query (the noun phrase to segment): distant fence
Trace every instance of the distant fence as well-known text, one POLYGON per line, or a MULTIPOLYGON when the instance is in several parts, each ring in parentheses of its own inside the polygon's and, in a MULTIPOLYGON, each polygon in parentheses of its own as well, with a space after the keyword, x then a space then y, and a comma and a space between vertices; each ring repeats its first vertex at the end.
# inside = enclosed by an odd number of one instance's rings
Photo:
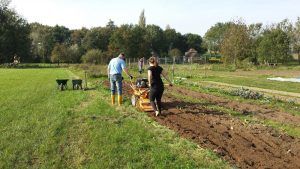
MULTIPOLYGON (((160 65, 161 64, 192 64, 196 63, 200 64, 204 64, 208 62, 208 59, 206 62, 205 58, 201 57, 193 57, 189 58, 184 56, 179 56, 181 57, 158 57, 160 65)), ((127 65, 131 66, 132 65, 137 65, 138 63, 139 58, 126 58, 126 61, 127 65)), ((148 64, 147 57, 144 61, 144 64, 148 64)))

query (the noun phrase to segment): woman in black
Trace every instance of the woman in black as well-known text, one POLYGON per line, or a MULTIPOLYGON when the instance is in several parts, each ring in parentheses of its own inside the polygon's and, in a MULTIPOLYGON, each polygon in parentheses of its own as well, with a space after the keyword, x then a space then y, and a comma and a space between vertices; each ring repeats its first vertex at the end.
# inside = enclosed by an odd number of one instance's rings
POLYGON ((161 78, 161 74, 170 84, 171 87, 172 85, 172 84, 163 68, 159 66, 157 61, 156 58, 157 57, 150 57, 149 62, 150 67, 148 69, 148 78, 150 89, 150 101, 153 108, 155 112, 155 115, 158 116, 161 112, 161 100, 163 93, 164 89, 164 85, 162 80, 161 78), (155 103, 156 100, 156 105, 155 103))

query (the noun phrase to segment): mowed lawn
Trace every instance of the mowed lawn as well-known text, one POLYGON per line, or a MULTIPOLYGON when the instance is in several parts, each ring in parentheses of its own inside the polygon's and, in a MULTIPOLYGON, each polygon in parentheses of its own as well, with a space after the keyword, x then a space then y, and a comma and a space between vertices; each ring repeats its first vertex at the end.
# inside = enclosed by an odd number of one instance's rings
POLYGON ((96 90, 84 91, 76 91, 68 90, 62 92, 56 89, 55 78, 68 78, 74 76, 68 69, 0 69, 0 164, 0 168, 230 168, 227 164, 214 155, 211 151, 200 149, 194 144, 180 138, 174 133, 163 127, 159 126, 153 121, 142 113, 133 111, 133 108, 125 107, 116 109, 111 107, 108 102, 109 91, 100 87, 96 90))

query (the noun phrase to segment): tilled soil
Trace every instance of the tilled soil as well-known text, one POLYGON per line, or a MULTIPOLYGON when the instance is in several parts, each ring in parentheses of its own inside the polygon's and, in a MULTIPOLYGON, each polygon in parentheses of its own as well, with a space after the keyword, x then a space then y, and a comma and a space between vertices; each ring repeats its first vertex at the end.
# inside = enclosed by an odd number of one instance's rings
MULTIPOLYGON (((270 127, 267 127, 260 124, 247 124, 240 120, 220 111, 211 110, 200 104, 192 103, 181 100, 169 94, 165 94, 164 99, 164 109, 161 115, 155 118, 154 113, 147 113, 159 123, 177 132, 182 136, 189 139, 198 144, 202 147, 210 149, 214 151, 235 166, 242 168, 300 168, 300 140, 277 131, 270 127)), ((256 105, 249 105, 224 99, 218 97, 175 87, 171 90, 182 95, 187 95, 196 99, 206 99, 213 104, 226 107, 232 107, 238 111, 249 111, 256 115, 263 114, 272 114, 278 118, 284 116, 280 121, 287 122, 294 124, 297 122, 285 117, 282 112, 271 111, 256 105)), ((130 89, 125 84, 125 94, 130 95, 130 89)), ((266 115, 261 117, 267 118, 266 115)))
POLYGON ((195 99, 202 99, 207 101, 212 104, 231 109, 235 111, 242 113, 240 114, 252 115, 262 119, 266 119, 274 121, 281 123, 288 124, 296 126, 300 126, 300 116, 296 116, 292 114, 278 110, 270 109, 269 107, 265 106, 247 103, 243 103, 236 101, 231 100, 209 94, 201 93, 177 87, 173 87, 171 91, 184 96, 188 96, 191 97, 195 99))
POLYGON ((161 124, 169 127, 169 128, 174 130, 184 137, 192 140, 203 147, 208 148, 214 151, 219 155, 222 156, 233 164, 241 168, 268 168, 272 169, 277 168, 300 168, 300 140, 284 134, 280 133, 269 127, 257 124, 244 124, 241 120, 233 118, 224 113, 207 109, 201 105, 189 103, 166 96, 167 101, 164 105, 165 109, 160 117, 154 117, 153 113, 149 113, 149 115, 156 119, 161 124))

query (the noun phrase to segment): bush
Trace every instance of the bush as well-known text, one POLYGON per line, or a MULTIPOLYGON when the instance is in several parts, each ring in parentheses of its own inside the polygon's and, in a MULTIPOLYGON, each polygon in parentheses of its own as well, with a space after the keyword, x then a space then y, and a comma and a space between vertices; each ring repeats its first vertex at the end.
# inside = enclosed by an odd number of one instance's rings
POLYGON ((107 70, 106 68, 108 67, 104 66, 97 65, 79 64, 77 68, 84 70, 87 74, 88 77, 90 78, 94 78, 107 77, 107 70))
POLYGON ((258 92, 252 91, 253 90, 242 88, 238 88, 240 89, 237 89, 230 91, 230 94, 234 96, 238 96, 242 97, 246 99, 255 99, 255 100, 263 98, 263 94, 262 94, 258 92))
POLYGON ((98 64, 102 62, 104 56, 102 51, 101 51, 97 49, 91 49, 93 50, 89 50, 86 54, 82 56, 82 61, 85 63, 89 63, 98 64))

